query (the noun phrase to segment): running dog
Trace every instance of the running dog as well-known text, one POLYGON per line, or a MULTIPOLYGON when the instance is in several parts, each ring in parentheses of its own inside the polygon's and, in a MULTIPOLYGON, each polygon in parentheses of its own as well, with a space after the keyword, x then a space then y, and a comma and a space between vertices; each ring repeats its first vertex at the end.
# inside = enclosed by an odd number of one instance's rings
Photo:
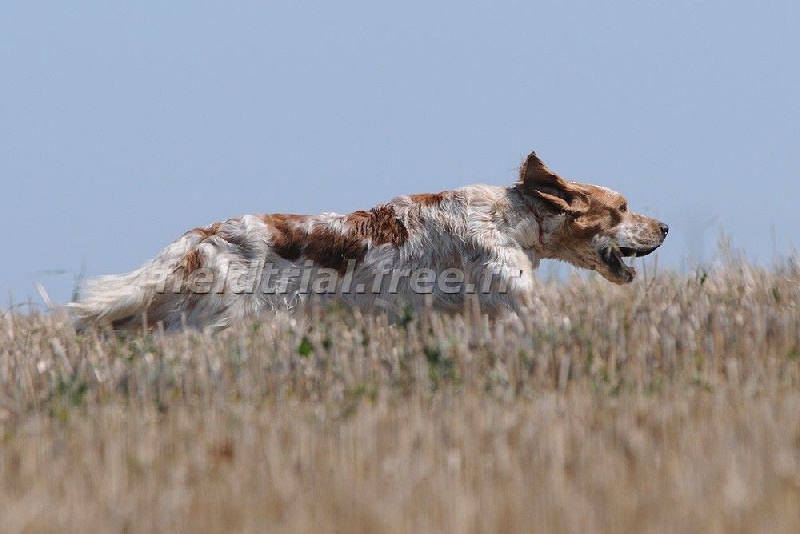
POLYGON ((603 187, 568 181, 553 172, 532 152, 522 163, 518 181, 509 187, 475 185, 438 193, 401 196, 369 210, 343 214, 294 215, 288 214, 247 215, 191 230, 170 245, 154 259, 131 273, 90 279, 85 285, 86 298, 68 305, 79 329, 102 326, 120 329, 151 327, 160 323, 168 330, 185 326, 218 329, 266 311, 291 310, 311 296, 335 300, 364 309, 396 311, 404 307, 417 308, 427 304, 444 311, 461 311, 468 295, 476 295, 481 310, 493 316, 528 313, 533 306, 533 273, 541 259, 555 259, 594 271, 615 284, 632 283, 637 273, 622 258, 649 255, 665 241, 669 226, 652 218, 630 211, 623 195, 603 187))

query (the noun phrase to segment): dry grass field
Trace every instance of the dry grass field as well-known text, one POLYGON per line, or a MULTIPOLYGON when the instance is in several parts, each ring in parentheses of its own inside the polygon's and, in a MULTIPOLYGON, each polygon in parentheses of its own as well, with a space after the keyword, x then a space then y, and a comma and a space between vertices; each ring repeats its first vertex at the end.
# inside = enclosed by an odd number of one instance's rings
POLYGON ((145 532, 163 531, 208 532, 800 532, 800 268, 794 260, 763 269, 736 262, 711 272, 689 275, 643 273, 634 285, 620 288, 593 278, 539 284, 540 310, 523 325, 489 324, 471 309, 461 318, 422 312, 391 326, 379 317, 313 308, 302 320, 282 315, 210 335, 194 331, 144 336, 77 335, 62 316, 4 312, 0 318, 0 531, 145 532))

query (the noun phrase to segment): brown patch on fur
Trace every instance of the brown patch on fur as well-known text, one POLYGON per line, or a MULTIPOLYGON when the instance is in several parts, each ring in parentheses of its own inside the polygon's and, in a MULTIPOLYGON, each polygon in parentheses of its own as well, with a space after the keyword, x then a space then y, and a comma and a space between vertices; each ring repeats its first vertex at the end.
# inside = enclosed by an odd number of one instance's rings
POLYGON ((286 214, 267 214, 260 217, 271 230, 272 235, 271 246, 274 252, 286 260, 293 261, 299 258, 303 251, 303 247, 307 234, 299 225, 307 219, 307 216, 286 214))
POLYGON ((371 237, 371 212, 360 210, 351 213, 346 216, 345 219, 354 233, 361 236, 367 237, 371 237))
POLYGON ((319 267, 334 269, 341 273, 346 272, 348 260, 362 261, 369 247, 366 241, 352 233, 344 234, 323 226, 316 226, 308 236, 307 243, 303 255, 319 267))
POLYGON ((216 234, 221 226, 222 226, 222 222, 216 222, 208 226, 196 228, 190 231, 200 236, 201 240, 206 239, 211 236, 216 234))
POLYGON ((402 222, 397 217, 393 207, 388 205, 383 205, 374 208, 368 212, 363 210, 354 212, 346 216, 346 220, 352 229, 354 235, 362 239, 369 239, 375 245, 392 244, 396 246, 402 246, 408 239, 408 231, 402 222))
POLYGON ((388 205, 383 205, 372 209, 370 212, 371 216, 371 228, 372 232, 371 237, 373 244, 380 245, 390 243, 396 246, 400 246, 406 242, 408 238, 408 232, 406 228, 403 224, 397 217, 393 207, 388 205))
POLYGON ((183 259, 181 264, 184 269, 187 276, 202 266, 203 262, 203 254, 198 248, 194 248, 185 255, 183 259))
POLYGON ((439 206, 444 199, 444 195, 440 193, 425 193, 423 194, 413 194, 409 196, 412 202, 424 206, 439 206))
POLYGON ((567 229, 576 237, 591 239, 595 234, 609 231, 621 222, 626 213, 621 211, 621 207, 627 205, 625 198, 620 194, 606 189, 588 184, 575 184, 574 187, 580 189, 587 200, 585 209, 572 223, 567 229))
POLYGON ((276 214, 262 215, 261 218, 271 231, 271 246, 273 251, 286 260, 294 261, 304 257, 320 267, 335 269, 341 273, 346 272, 348 260, 362 261, 370 245, 375 246, 389 244, 400 247, 408 238, 408 231, 397 217, 393 207, 384 204, 369 211, 357 211, 343 217, 343 229, 332 228, 323 223, 314 224, 309 232, 302 225, 309 220, 309 216, 276 214))
POLYGON ((388 205, 382 205, 367 211, 360 210, 345 216, 346 230, 342 232, 323 226, 315 226, 308 236, 308 243, 302 255, 322 267, 335 269, 342 273, 346 271, 348 260, 362 261, 370 245, 375 246, 389 244, 399 247, 408 240, 408 231, 397 217, 393 207, 388 205))

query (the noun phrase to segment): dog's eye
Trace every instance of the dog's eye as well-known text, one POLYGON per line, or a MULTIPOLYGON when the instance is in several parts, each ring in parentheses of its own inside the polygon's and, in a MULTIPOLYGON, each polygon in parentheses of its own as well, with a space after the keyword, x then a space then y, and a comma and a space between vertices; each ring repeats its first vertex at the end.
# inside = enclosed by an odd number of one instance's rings
POLYGON ((626 212, 628 211, 628 207, 627 203, 623 203, 620 207, 619 210, 622 212, 626 212))

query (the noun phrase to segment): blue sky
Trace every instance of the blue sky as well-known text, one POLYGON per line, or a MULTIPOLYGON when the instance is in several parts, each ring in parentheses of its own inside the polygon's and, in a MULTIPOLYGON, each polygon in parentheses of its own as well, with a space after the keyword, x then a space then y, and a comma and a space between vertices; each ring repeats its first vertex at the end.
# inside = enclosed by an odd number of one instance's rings
POLYGON ((753 260, 765 262, 797 245, 800 225, 800 9, 795 1, 757 4, 727 2, 499 3, 464 4, 428 2, 389 7, 373 3, 153 2, 135 3, 5 3, 0 9, 0 179, 5 205, 0 216, 4 231, 0 276, 1 306, 35 297, 34 284, 41 281, 56 301, 68 301, 78 272, 94 275, 128 271, 144 262, 189 228, 245 213, 347 211, 368 207, 399 194, 441 190, 472 183, 510 184, 522 157, 532 149, 566 178, 609 186, 628 195, 632 208, 668 221, 673 231, 658 256, 659 264, 682 270, 696 258, 710 262, 722 230, 753 260))

